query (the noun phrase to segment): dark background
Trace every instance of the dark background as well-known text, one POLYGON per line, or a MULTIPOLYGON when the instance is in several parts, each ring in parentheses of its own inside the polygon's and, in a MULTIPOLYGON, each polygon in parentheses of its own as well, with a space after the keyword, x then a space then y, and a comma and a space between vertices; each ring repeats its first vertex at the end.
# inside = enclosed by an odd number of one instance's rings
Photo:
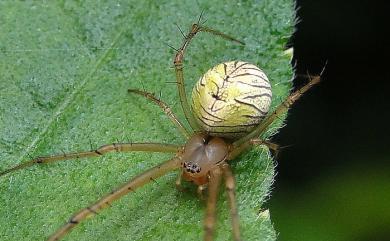
MULTIPOLYGON (((390 240, 390 151, 389 146, 390 128, 389 93, 390 87, 388 34, 390 27, 390 22, 386 15, 390 15, 390 8, 375 1, 348 1, 302 0, 297 2, 299 23, 295 34, 291 40, 297 65, 296 73, 301 74, 318 74, 328 60, 321 84, 311 90, 296 103, 289 112, 286 126, 272 140, 283 147, 277 159, 277 175, 272 196, 268 204, 273 222, 278 233, 280 241, 315 241, 319 240, 350 241, 355 240, 359 241, 390 240)), ((307 80, 297 78, 294 87, 302 86, 307 80)))

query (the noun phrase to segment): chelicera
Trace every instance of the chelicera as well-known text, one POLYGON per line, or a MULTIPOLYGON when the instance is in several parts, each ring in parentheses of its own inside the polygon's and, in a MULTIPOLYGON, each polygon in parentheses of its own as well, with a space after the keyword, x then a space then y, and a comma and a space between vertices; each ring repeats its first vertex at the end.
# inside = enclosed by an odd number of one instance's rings
POLYGON ((306 85, 294 92, 270 113, 268 113, 272 96, 271 87, 267 77, 261 69, 254 65, 243 61, 233 61, 220 64, 207 71, 196 84, 193 90, 191 108, 188 102, 184 87, 183 66, 184 56, 188 46, 197 33, 206 32, 240 44, 244 43, 221 32, 204 26, 198 23, 192 26, 174 57, 176 79, 181 105, 190 128, 190 130, 179 120, 166 103, 157 98, 152 93, 129 88, 129 92, 143 96, 160 106, 177 128, 187 140, 183 146, 178 145, 157 143, 117 143, 105 145, 95 150, 51 156, 39 157, 28 162, 20 164, 10 169, 0 172, 0 176, 21 169, 34 165, 70 159, 100 156, 112 151, 121 152, 141 151, 152 152, 163 152, 175 154, 172 158, 140 174, 94 203, 76 213, 61 227, 48 238, 49 241, 59 240, 88 217, 96 214, 116 200, 144 185, 174 170, 180 169, 181 173, 176 182, 177 187, 181 185, 182 179, 192 182, 197 186, 200 194, 207 188, 207 206, 204 221, 204 241, 213 240, 216 220, 216 204, 220 185, 223 179, 230 208, 233 239, 237 241, 241 240, 239 228, 239 222, 235 194, 235 181, 229 162, 254 145, 265 145, 276 151, 277 145, 261 139, 261 135, 274 120, 282 114, 305 92, 320 81, 320 76, 313 77, 306 85))

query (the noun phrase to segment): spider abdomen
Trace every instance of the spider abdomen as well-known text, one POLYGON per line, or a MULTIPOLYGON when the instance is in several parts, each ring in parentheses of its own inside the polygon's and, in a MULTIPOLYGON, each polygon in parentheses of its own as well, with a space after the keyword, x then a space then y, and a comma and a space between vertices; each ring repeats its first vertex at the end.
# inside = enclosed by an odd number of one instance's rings
POLYGON ((196 119, 202 128, 211 135, 224 137, 234 139, 238 138, 246 134, 251 130, 267 115, 270 105, 272 96, 271 87, 268 79, 264 72, 256 66, 247 62, 237 61, 232 61, 219 64, 206 72, 200 79, 195 86, 192 93, 192 108, 196 119))

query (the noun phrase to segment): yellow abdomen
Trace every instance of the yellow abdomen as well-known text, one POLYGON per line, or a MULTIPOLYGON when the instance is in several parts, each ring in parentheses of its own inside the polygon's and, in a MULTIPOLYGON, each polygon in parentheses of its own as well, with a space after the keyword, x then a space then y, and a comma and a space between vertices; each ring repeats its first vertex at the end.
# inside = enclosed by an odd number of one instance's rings
POLYGON ((196 119, 202 128, 211 135, 235 139, 244 135, 254 128, 266 115, 270 106, 272 96, 271 87, 268 79, 264 72, 256 66, 247 62, 237 61, 233 61, 220 64, 207 71, 200 79, 195 86, 192 93, 192 108, 196 119))

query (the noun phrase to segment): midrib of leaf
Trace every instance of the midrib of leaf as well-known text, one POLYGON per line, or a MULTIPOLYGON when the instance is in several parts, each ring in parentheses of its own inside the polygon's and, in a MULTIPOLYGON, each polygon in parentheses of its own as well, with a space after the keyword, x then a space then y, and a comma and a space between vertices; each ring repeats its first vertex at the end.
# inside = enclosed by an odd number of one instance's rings
POLYGON ((61 116, 62 112, 63 114, 67 108, 75 99, 79 93, 88 82, 93 76, 104 62, 109 55, 114 49, 126 30, 126 27, 119 32, 109 46, 105 50, 95 63, 91 71, 87 73, 85 77, 77 87, 73 88, 72 92, 64 98, 63 102, 57 107, 53 115, 47 120, 46 124, 27 147, 18 160, 20 161, 24 160, 33 150, 44 137, 48 131, 53 125, 56 119, 61 116))

